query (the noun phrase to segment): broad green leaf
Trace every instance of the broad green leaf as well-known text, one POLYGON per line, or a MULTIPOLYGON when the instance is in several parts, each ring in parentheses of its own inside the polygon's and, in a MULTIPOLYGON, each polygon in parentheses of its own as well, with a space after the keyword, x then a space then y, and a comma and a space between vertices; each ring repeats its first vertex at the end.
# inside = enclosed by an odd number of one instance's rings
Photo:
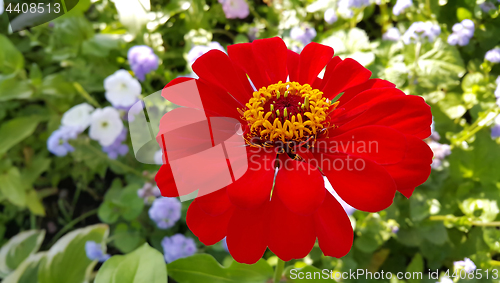
POLYGON ((33 214, 41 216, 45 216, 45 210, 43 205, 38 195, 35 190, 29 190, 26 194, 26 204, 29 209, 33 214))
POLYGON ((11 238, 0 250, 0 277, 4 277, 12 272, 27 258, 32 254, 36 253, 40 247, 42 243, 45 236, 45 230, 30 230, 28 231, 22 232, 11 238))
POLYGON ((33 94, 33 89, 27 80, 21 80, 14 74, 6 76, 0 76, 0 101, 7 101, 13 99, 25 99, 30 98, 33 94))
POLYGON ((24 67, 24 59, 21 53, 11 42, 5 35, 0 34, 0 73, 8 74, 13 73, 20 70, 24 67))
POLYGON ((26 184, 30 185, 34 183, 37 178, 44 172, 48 170, 51 162, 51 159, 50 159, 39 155, 34 158, 29 166, 22 172, 23 180, 26 184))
POLYGON ((38 270, 41 263, 46 253, 44 252, 42 253, 37 253, 31 255, 18 266, 18 268, 3 280, 3 283, 32 283, 37 282, 38 278, 38 270))
POLYGON ((456 47, 448 45, 439 38, 434 43, 432 49, 421 55, 418 60, 418 81, 420 86, 433 89, 448 88, 459 83, 459 79, 465 74, 465 67, 462 59, 456 47))
POLYGON ((335 270, 333 273, 329 270, 325 269, 321 270, 313 266, 308 265, 300 269, 294 268, 290 268, 292 269, 287 270, 286 274, 287 282, 304 282, 304 283, 308 282, 312 283, 319 282, 335 282, 334 278, 335 274, 335 270))
POLYGON ((98 224, 75 230, 67 234, 60 239, 51 247, 39 269, 39 273, 38 277, 39 283, 66 283, 70 282, 79 283, 88 282, 88 276, 95 265, 97 261, 92 261, 86 257, 85 244, 88 241, 94 241, 98 243, 103 243, 107 238, 109 231, 108 225, 102 224, 98 224))
POLYGON ((124 223, 119 223, 116 227, 113 232, 113 243, 120 251, 124 253, 128 253, 132 251, 137 248, 140 244, 144 243, 145 240, 139 231, 134 229, 128 225, 124 223))
POLYGON ((483 228, 483 238, 486 243, 490 248, 491 250, 496 252, 500 252, 500 230, 490 227, 487 227, 483 228))
POLYGON ((462 117, 465 113, 466 113, 467 109, 465 105, 465 102, 460 94, 450 92, 445 95, 444 99, 442 99, 438 101, 438 105, 441 109, 450 119, 454 119, 462 117))
MULTIPOLYGON (((418 253, 413 257, 413 258, 406 270, 406 272, 410 272, 412 274, 420 274, 422 273, 424 268, 424 264, 422 256, 418 253)), ((408 282, 412 283, 416 283, 420 282, 422 278, 421 278, 417 276, 409 279, 408 278, 408 282)))
POLYGON ((0 128, 0 156, 7 152, 10 148, 19 143, 23 140, 29 136, 33 134, 40 120, 39 116, 26 116, 12 119, 2 124, 0 128))
POLYGON ((273 275, 273 270, 266 261, 262 259, 252 265, 248 265, 234 262, 228 267, 221 266, 211 255, 205 254, 197 254, 190 257, 179 259, 169 264, 168 265, 168 272, 170 277, 179 282, 186 283, 228 283, 232 282, 237 283, 248 283, 267 282, 273 275))
POLYGON ((94 282, 95 283, 140 283, 144 282, 153 283, 167 283, 167 270, 163 254, 151 247, 147 243, 142 246, 131 253, 126 255, 117 255, 112 257, 103 264, 98 273, 94 282))
POLYGON ((12 167, 5 173, 0 175, 0 192, 12 203, 18 206, 22 207, 26 207, 26 186, 23 182, 19 171, 16 167, 12 167))

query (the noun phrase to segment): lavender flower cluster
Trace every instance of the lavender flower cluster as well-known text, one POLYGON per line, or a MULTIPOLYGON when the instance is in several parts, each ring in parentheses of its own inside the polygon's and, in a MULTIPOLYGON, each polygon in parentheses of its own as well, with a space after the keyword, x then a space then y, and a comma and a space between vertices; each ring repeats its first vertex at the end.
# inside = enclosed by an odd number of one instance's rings
POLYGON ((453 33, 448 37, 448 43, 451 45, 456 45, 463 46, 467 45, 474 34, 474 30, 475 26, 473 21, 466 19, 459 23, 454 24, 453 28, 452 29, 453 33))
POLYGON ((426 39, 430 42, 432 42, 439 36, 441 32, 441 28, 436 24, 427 20, 426 22, 414 22, 403 35, 402 39, 405 44, 409 44, 413 42, 417 42, 426 39))

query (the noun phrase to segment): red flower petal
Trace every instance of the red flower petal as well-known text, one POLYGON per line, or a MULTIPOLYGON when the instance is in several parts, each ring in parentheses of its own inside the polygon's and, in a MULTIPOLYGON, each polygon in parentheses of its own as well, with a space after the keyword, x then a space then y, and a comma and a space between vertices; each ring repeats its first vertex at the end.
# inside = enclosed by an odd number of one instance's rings
POLYGON ((369 79, 368 81, 345 90, 344 94, 340 97, 339 102, 339 106, 337 107, 343 107, 343 105, 350 101, 352 98, 361 93, 365 91, 370 89, 381 88, 386 88, 388 87, 395 88, 394 84, 388 81, 380 79, 369 79))
POLYGON ((330 193, 327 193, 325 200, 314 216, 315 229, 318 239, 318 243, 321 249, 326 256, 330 256, 338 258, 345 256, 351 249, 353 241, 353 230, 349 219, 341 205, 337 201, 330 193))
POLYGON ((312 85, 320 72, 328 63, 332 59, 334 52, 331 47, 312 42, 305 46, 300 54, 299 73, 299 83, 312 85))
POLYGON ((267 221, 269 214, 268 208, 270 203, 268 201, 268 205, 254 210, 249 210, 235 209, 228 226, 226 242, 227 241, 228 250, 235 260, 241 263, 253 264, 259 260, 263 255, 267 247, 267 233, 268 235, 267 221))
POLYGON ((197 203, 197 199, 195 199, 190 205, 187 212, 186 221, 189 228, 199 239, 203 243, 206 245, 212 245, 222 240, 226 236, 228 224, 231 217, 234 209, 229 209, 224 213, 218 216, 211 216, 203 211, 197 203))
POLYGON ((339 127, 338 131, 343 132, 366 125, 381 125, 391 127, 405 134, 414 135, 422 139, 427 138, 431 133, 430 126, 432 122, 432 116, 430 108, 421 97, 410 95, 389 98, 376 104, 349 122, 339 127))
POLYGON ((340 197, 350 205, 359 210, 370 212, 377 212, 386 208, 392 204, 396 190, 396 185, 390 174, 385 170, 383 166, 377 164, 372 161, 358 157, 351 157, 347 155, 335 155, 323 154, 323 158, 328 158, 330 162, 324 164, 325 166, 321 167, 322 171, 327 177, 333 187, 340 197))
POLYGON ((343 61, 339 56, 334 56, 328 63, 326 66, 325 71, 323 78, 324 79, 320 89, 323 89, 324 85, 327 81, 325 78, 331 78, 333 72, 339 63, 343 61))
POLYGON ((253 51, 258 62, 266 72, 268 77, 272 83, 278 83, 278 81, 285 82, 288 76, 287 69, 287 48, 285 44, 282 39, 278 37, 273 38, 254 40, 252 44, 253 51))
POLYGON ((226 188, 221 189, 209 194, 195 198, 198 205, 203 211, 211 216, 217 216, 222 214, 232 207, 232 205, 228 197, 226 188))
POLYGON ((300 55, 295 52, 291 50, 287 50, 287 68, 289 76, 289 80, 292 82, 297 82, 298 80, 299 73, 298 69, 299 67, 300 55))
POLYGON ((314 245, 316 238, 314 226, 313 216, 302 216, 294 213, 287 209, 278 196, 273 196, 271 202, 271 212, 268 217, 269 217, 268 243, 269 249, 281 259, 285 261, 288 261, 292 259, 300 259, 308 255, 314 245))
POLYGON ((238 76, 238 72, 234 67, 232 62, 226 54, 219 50, 210 50, 196 60, 192 67, 194 72, 200 77, 200 81, 205 82, 223 89, 230 93, 233 97, 243 105, 248 102, 253 92, 253 91, 247 78, 242 76, 238 76))
POLYGON ((403 96, 406 94, 397 88, 388 87, 386 88, 375 88, 364 91, 360 93, 347 102, 342 107, 345 111, 343 115, 349 116, 353 116, 358 114, 366 110, 372 106, 388 98, 398 96, 403 96))
POLYGON ((393 178, 397 186, 399 191, 409 198, 412 194, 415 188, 426 181, 432 171, 430 165, 432 162, 433 152, 426 143, 418 138, 411 136, 406 136, 408 147, 405 158, 402 162, 396 164, 384 166, 384 167, 393 178))
POLYGON ((298 162, 287 157, 282 159, 283 163, 277 174, 276 178, 275 187, 273 193, 276 193, 287 208, 294 213, 302 215, 309 215, 316 211, 323 201, 324 199, 326 190, 324 186, 324 180, 319 170, 315 167, 305 162, 298 162))
POLYGON ((325 85, 322 90, 326 98, 332 99, 342 92, 351 87, 358 85, 367 81, 371 77, 371 72, 356 61, 347 57, 346 59, 336 65, 335 69, 330 73, 326 76, 328 74, 325 73, 324 81, 326 81, 325 85))
POLYGON ((379 164, 394 164, 402 161, 405 156, 407 149, 405 136, 399 132, 391 128, 382 126, 368 126, 357 128, 342 134, 326 139, 321 139, 316 142, 315 147, 328 153, 335 153, 342 152, 350 155, 357 156, 371 160, 379 164))
POLYGON ((234 63, 237 66, 246 72, 250 78, 252 82, 257 89, 268 86, 271 83, 264 70, 257 62, 256 58, 253 52, 252 43, 244 43, 240 44, 235 44, 228 46, 228 54, 230 58, 234 63))
POLYGON ((227 186, 227 191, 230 201, 239 208, 246 209, 253 209, 260 206, 267 201, 269 201, 273 183, 275 171, 274 162, 276 155, 273 153, 265 153, 259 154, 249 153, 249 167, 246 173, 239 179, 227 186))
POLYGON ((155 181, 160 190, 162 196, 165 197, 178 197, 179 193, 175 184, 175 183, 172 171, 170 166, 168 163, 162 165, 159 170, 155 176, 155 181))

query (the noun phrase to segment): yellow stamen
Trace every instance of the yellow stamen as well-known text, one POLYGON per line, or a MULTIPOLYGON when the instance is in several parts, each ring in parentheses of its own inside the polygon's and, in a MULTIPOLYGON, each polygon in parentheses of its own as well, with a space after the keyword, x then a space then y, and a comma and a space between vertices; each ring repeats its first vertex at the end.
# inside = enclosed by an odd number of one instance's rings
POLYGON ((246 108, 237 110, 247 122, 250 129, 246 142, 252 141, 252 137, 257 137, 264 143, 258 146, 269 146, 267 142, 271 143, 280 140, 284 142, 297 141, 305 142, 312 138, 314 140, 324 130, 333 127, 327 119, 329 114, 338 106, 339 102, 332 103, 324 97, 322 92, 313 88, 308 84, 302 85, 296 82, 288 82, 284 83, 280 81, 279 83, 260 88, 259 90, 254 92, 252 97, 246 105, 246 108), (280 112, 284 113, 280 117, 280 112))

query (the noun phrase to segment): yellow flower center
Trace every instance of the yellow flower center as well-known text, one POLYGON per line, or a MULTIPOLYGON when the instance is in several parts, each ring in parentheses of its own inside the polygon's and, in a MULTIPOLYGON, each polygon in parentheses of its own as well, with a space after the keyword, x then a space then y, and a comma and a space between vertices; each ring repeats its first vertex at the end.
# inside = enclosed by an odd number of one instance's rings
POLYGON ((243 119, 247 121, 250 130, 246 138, 248 144, 252 146, 265 147, 274 146, 275 142, 280 141, 284 143, 308 141, 311 139, 316 139, 318 135, 327 130, 330 126, 327 120, 328 114, 336 108, 339 102, 334 103, 323 97, 323 93, 307 84, 302 85, 296 82, 285 82, 281 82, 264 87, 255 92, 244 109, 238 109, 243 119))

